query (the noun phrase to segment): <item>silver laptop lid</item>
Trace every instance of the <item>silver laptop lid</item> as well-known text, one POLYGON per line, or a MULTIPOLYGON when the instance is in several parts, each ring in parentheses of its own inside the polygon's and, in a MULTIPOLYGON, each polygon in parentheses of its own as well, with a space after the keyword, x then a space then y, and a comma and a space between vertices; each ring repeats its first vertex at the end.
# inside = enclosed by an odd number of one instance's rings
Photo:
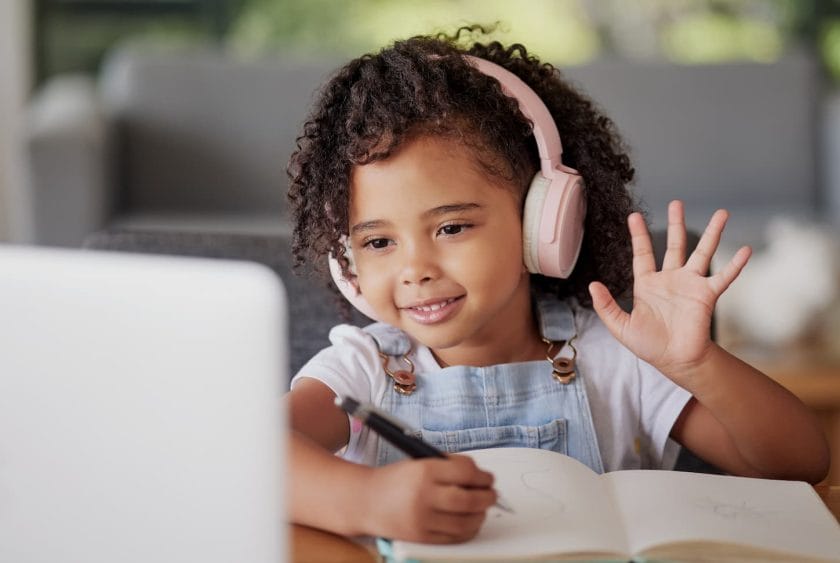
POLYGON ((278 278, 268 269, 252 263, 6 246, 0 245, 0 561, 21 563, 63 561, 98 562, 283 562, 286 546, 281 460, 283 422, 279 399, 287 376, 286 298, 278 278))

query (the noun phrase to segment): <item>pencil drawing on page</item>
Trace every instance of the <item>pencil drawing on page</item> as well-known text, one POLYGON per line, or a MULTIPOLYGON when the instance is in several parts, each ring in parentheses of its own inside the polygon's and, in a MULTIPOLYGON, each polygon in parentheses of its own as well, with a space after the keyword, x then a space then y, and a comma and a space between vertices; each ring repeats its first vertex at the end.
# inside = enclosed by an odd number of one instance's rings
MULTIPOLYGON (((525 463, 521 460, 516 458, 500 458, 499 460, 505 467, 503 472, 506 476, 506 482, 503 486, 506 490, 505 495, 518 499, 521 504, 528 507, 529 518, 549 518, 557 516, 565 512, 565 504, 563 500, 562 489, 564 482, 562 472, 557 467, 536 466, 532 463, 525 463)), ((493 518, 504 518, 510 515, 497 511, 493 518)))
POLYGON ((695 500, 693 504, 698 508, 721 518, 732 520, 742 520, 746 519, 759 520, 773 516, 776 511, 769 511, 752 506, 745 501, 736 502, 724 501, 707 496, 695 500))

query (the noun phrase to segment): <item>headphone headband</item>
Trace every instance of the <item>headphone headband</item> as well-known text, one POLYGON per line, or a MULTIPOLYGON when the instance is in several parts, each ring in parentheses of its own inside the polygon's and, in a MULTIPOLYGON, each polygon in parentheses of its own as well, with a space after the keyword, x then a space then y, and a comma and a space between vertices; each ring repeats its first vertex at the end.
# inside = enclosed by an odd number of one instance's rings
POLYGON ((541 172, 546 177, 553 177, 555 169, 562 164, 562 144, 556 124, 545 104, 527 84, 514 74, 496 63, 470 55, 464 55, 466 61, 484 74, 494 77, 498 80, 504 93, 517 100, 520 110, 532 123, 534 136, 536 140, 541 162, 541 172))

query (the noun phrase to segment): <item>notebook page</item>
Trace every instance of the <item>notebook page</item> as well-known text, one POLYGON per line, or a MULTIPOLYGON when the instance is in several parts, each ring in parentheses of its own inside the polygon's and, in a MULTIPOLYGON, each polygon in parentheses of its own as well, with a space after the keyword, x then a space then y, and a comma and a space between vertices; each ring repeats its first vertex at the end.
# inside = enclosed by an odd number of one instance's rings
POLYGON ((709 540, 755 546, 816 557, 837 558, 840 554, 840 526, 810 485, 804 482, 771 480, 667 471, 617 471, 603 476, 604 483, 612 483, 613 493, 624 521, 633 553, 639 553, 655 545, 674 541, 709 540))
POLYGON ((393 542, 394 556, 423 559, 459 557, 508 559, 564 552, 604 552, 627 553, 626 540, 615 516, 615 508, 595 473, 578 461, 555 452, 526 448, 496 448, 463 453, 473 457, 481 468, 494 473, 496 489, 515 513, 511 514, 492 507, 479 534, 467 543, 448 546, 393 542))

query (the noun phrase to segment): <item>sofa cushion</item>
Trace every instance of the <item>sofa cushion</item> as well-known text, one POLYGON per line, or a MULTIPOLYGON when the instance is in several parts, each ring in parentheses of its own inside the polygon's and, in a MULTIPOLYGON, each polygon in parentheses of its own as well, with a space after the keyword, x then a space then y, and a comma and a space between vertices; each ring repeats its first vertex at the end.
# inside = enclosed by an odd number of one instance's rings
POLYGON ((634 62, 606 60, 568 69, 565 74, 591 96, 615 123, 629 147, 632 162, 637 172, 636 192, 651 213, 656 229, 667 227, 666 203, 676 197, 685 201, 689 226, 700 233, 712 212, 721 206, 733 212, 727 230, 738 240, 749 242, 760 240, 767 218, 779 214, 814 217, 819 199, 818 120, 821 78, 817 64, 806 53, 792 52, 774 63, 737 62, 711 65, 677 65, 663 61, 634 62))
POLYGON ((119 210, 135 212, 267 212, 283 214, 285 207, 285 169, 315 91, 337 64, 280 57, 269 59, 246 59, 207 49, 192 51, 158 51, 136 47, 117 50, 105 63, 101 77, 102 101, 111 119, 118 146, 119 168, 116 172, 119 210))

